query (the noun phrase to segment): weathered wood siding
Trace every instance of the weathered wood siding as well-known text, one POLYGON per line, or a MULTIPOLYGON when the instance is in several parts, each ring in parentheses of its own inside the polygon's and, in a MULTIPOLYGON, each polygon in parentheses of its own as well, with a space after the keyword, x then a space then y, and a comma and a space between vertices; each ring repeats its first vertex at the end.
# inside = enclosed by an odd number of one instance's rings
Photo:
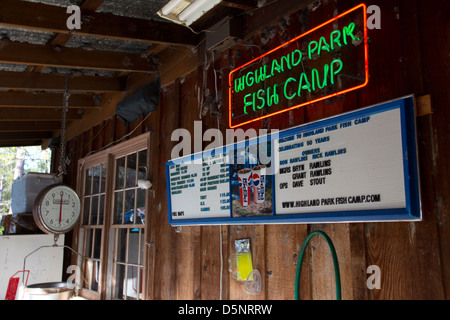
MULTIPOLYGON (((314 230, 324 230, 334 242, 340 263, 343 299, 450 299, 450 242, 449 189, 450 133, 449 126, 450 84, 450 29, 448 20, 450 6, 448 0, 425 1, 419 0, 375 0, 370 3, 380 6, 382 15, 382 30, 369 30, 370 82, 366 88, 346 95, 332 103, 320 103, 297 110, 258 125, 280 129, 320 119, 411 94, 422 95, 431 94, 433 113, 417 119, 423 214, 423 222, 314 225, 280 225, 183 227, 178 234, 168 223, 166 184, 164 165, 170 159, 172 147, 177 143, 170 140, 174 129, 185 128, 193 134, 195 121, 202 121, 203 130, 217 127, 217 120, 208 113, 202 117, 199 100, 205 87, 215 93, 214 67, 217 75, 218 90, 226 102, 228 68, 238 49, 242 55, 259 55, 258 48, 239 46, 214 57, 214 64, 209 53, 205 64, 205 53, 199 48, 198 68, 193 72, 166 85, 162 89, 160 107, 131 136, 148 131, 153 133, 151 156, 154 191, 151 203, 149 224, 150 232, 149 291, 149 299, 219 299, 221 261, 220 250, 220 231, 223 239, 223 275, 222 294, 224 299, 293 299, 296 266, 300 248, 307 234, 314 230), (242 285, 231 279, 228 269, 228 257, 233 251, 234 239, 251 238, 254 267, 262 273, 262 293, 257 296, 246 295, 242 285), (367 276, 366 269, 371 265, 378 265, 381 270, 381 290, 369 290, 366 285, 367 276)), ((297 1, 282 1, 283 5, 271 5, 246 18, 247 42, 267 50, 333 17, 334 13, 353 7, 358 1, 333 1, 317 0, 318 7, 301 9, 297 1), (275 37, 261 46, 261 35, 264 28, 273 28, 275 37)), ((301 299, 335 299, 335 290, 332 261, 326 242, 320 238, 314 238, 310 244, 302 271, 301 299)), ((113 116, 70 141, 67 149, 73 159, 68 180, 73 186, 76 181, 76 164, 78 159, 120 138, 134 129, 139 121, 128 128, 113 116)), ((223 133, 227 127, 227 110, 224 106, 219 124, 223 133)))

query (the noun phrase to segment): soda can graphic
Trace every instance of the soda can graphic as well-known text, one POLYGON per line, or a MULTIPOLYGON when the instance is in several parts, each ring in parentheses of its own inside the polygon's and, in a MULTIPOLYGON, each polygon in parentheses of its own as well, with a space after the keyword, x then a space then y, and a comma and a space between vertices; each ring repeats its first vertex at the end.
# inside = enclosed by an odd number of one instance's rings
POLYGON ((253 194, 254 202, 258 204, 263 203, 265 200, 265 187, 266 171, 266 167, 263 165, 259 165, 254 167, 252 171, 253 185, 253 194))
POLYGON ((249 205, 251 188, 250 187, 251 169, 247 168, 238 171, 239 188, 240 198, 240 202, 241 206, 245 207, 249 205))

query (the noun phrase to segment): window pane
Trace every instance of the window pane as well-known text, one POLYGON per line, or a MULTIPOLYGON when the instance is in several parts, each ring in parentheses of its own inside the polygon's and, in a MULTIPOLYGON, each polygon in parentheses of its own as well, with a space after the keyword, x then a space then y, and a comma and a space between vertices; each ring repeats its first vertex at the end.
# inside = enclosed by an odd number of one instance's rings
POLYGON ((140 247, 139 248, 140 241, 139 232, 131 232, 129 235, 128 256, 128 263, 133 264, 137 264, 139 263, 139 259, 140 247))
POLYGON ((99 216, 99 220, 98 224, 101 225, 103 225, 104 211, 105 199, 105 195, 101 195, 100 198, 99 216))
POLYGON ((126 181, 126 186, 127 188, 131 187, 135 187, 137 185, 136 176, 136 171, 137 157, 136 153, 134 153, 127 156, 127 162, 126 181))
POLYGON ((90 259, 84 259, 83 266, 83 278, 81 282, 84 289, 85 288, 90 289, 91 280, 92 276, 92 260, 90 259))
POLYGON ((86 171, 85 178, 85 189, 84 194, 86 195, 90 195, 91 193, 92 175, 92 168, 88 168, 86 171))
POLYGON ((100 261, 94 260, 93 263, 93 271, 92 275, 91 290, 97 292, 98 290, 99 281, 100 273, 100 261))
POLYGON ((100 174, 101 168, 100 170, 100 165, 98 165, 93 168, 93 179, 92 194, 98 194, 100 189, 100 174))
POLYGON ((122 189, 124 188, 125 174, 125 157, 123 157, 116 160, 116 174, 115 172, 116 177, 116 181, 115 190, 122 189))
POLYGON ((88 225, 89 221, 90 203, 90 198, 88 197, 87 196, 84 200, 84 204, 83 221, 83 225, 88 225))
POLYGON ((95 229, 94 234, 95 234, 94 241, 93 258, 98 259, 100 259, 101 249, 102 230, 100 229, 95 229))
POLYGON ((117 258, 116 258, 118 262, 126 262, 126 257, 127 237, 127 229, 118 229, 117 232, 118 236, 117 237, 117 246, 116 251, 117 249, 117 258))
POLYGON ((136 204, 137 208, 136 219, 136 224, 145 224, 145 206, 146 194, 146 190, 142 189, 138 189, 136 190, 137 194, 137 200, 136 204))
POLYGON ((115 284, 114 297, 119 299, 123 299, 124 297, 124 288, 125 270, 126 270, 124 265, 120 264, 116 264, 115 280, 115 284))
POLYGON ((122 223, 123 215, 123 198, 124 192, 122 191, 115 193, 114 208, 115 208, 114 211, 115 212, 113 222, 115 224, 120 224, 122 223))
POLYGON ((101 178, 100 193, 104 193, 106 189, 106 185, 107 171, 107 165, 105 162, 102 166, 101 173, 101 178))
POLYGON ((99 200, 98 196, 93 196, 92 198, 91 213, 91 217, 90 224, 93 225, 97 225, 98 209, 98 200, 99 200))
POLYGON ((91 229, 87 229, 86 235, 85 252, 85 257, 91 258, 92 256, 92 248, 93 230, 91 229))
POLYGON ((138 173, 138 179, 147 179, 148 170, 147 169, 147 150, 143 150, 138 153, 139 164, 138 173))
POLYGON ((141 286, 142 280, 142 274, 140 268, 139 268, 135 266, 128 266, 127 278, 126 289, 126 299, 129 300, 140 299, 141 297, 142 285, 141 286))
POLYGON ((128 224, 134 224, 135 222, 134 210, 135 206, 135 189, 131 189, 133 190, 127 190, 125 194, 125 219, 123 223, 128 224))
POLYGON ((144 229, 140 229, 140 248, 139 265, 143 266, 144 254, 145 242, 144 233, 144 229))

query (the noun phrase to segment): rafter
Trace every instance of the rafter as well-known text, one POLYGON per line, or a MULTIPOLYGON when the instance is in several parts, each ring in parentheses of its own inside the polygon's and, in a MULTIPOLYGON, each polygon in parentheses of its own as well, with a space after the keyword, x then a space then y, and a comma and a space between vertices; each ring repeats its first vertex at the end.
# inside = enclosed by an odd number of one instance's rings
POLYGON ((22 1, 12 0, 2 0, 2 5, 0 17, 0 25, 52 32, 63 34, 85 35, 104 38, 153 43, 162 43, 174 45, 193 46, 199 43, 200 37, 184 27, 168 22, 164 22, 124 17, 111 14, 97 13, 82 10, 82 14, 83 22, 80 30, 68 30, 66 23, 68 16, 66 12, 66 8, 22 1))
POLYGON ((0 39, 0 63, 5 63, 25 65, 50 66, 68 68, 77 68, 101 70, 107 70, 123 72, 155 72, 156 68, 155 64, 137 54, 133 54, 117 52, 89 51, 77 48, 56 48, 49 46, 23 43, 11 42, 0 39))
POLYGON ((6 121, 0 123, 0 132, 24 132, 22 131, 30 132, 53 131, 58 131, 61 127, 61 121, 54 120, 52 121, 25 121, 27 122, 19 121, 6 121))
MULTIPOLYGON (((56 109, 40 108, 0 108, 0 127, 2 127, 4 122, 17 121, 42 121, 61 120, 61 110, 56 109)), ((71 120, 80 119, 83 117, 83 113, 78 111, 80 109, 72 109, 67 112, 66 120, 71 120)))
MULTIPOLYGON (((34 93, 26 92, 0 92, 0 108, 11 107, 27 107, 50 108, 62 108, 63 100, 63 93, 46 93, 38 92, 34 93)), ((99 95, 89 94, 71 94, 69 98, 69 108, 101 108, 101 98, 99 95)))
MULTIPOLYGON (((0 89, 13 90, 32 90, 55 91, 64 91, 64 86, 65 76, 52 74, 30 73, 26 74, 19 72, 14 72, 0 71, 0 89)), ((74 76, 69 79, 70 92, 91 92, 95 93, 112 92, 121 92, 125 90, 122 79, 118 78, 95 76, 74 76)))
POLYGON ((17 141, 11 140, 0 140, 0 147, 19 147, 34 146, 38 146, 42 144, 42 140, 37 140, 33 139, 35 140, 25 140, 17 141))
POLYGON ((220 5, 243 10, 252 10, 256 8, 257 8, 257 1, 253 0, 223 0, 220 4, 220 5))
POLYGON ((50 132, 43 131, 39 132, 0 132, 0 141, 18 141, 29 140, 44 139, 48 139, 52 138, 52 133, 50 132))

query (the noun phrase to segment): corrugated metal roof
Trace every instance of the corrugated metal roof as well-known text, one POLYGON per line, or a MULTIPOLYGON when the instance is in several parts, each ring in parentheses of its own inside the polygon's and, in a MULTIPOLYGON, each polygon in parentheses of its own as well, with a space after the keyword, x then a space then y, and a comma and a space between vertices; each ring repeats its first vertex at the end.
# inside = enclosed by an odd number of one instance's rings
POLYGON ((37 31, 32 31, 20 28, 8 27, 4 26, 0 26, 0 39, 4 39, 6 38, 14 42, 18 42, 34 44, 39 44, 44 45, 48 43, 48 41, 55 35, 51 32, 37 31))
POLYGON ((109 13, 117 15, 130 17, 144 19, 153 19, 157 20, 160 17, 155 13, 162 8, 169 0, 125 0, 127 1, 119 0, 105 0, 102 4, 98 9, 97 12, 109 13))
POLYGON ((82 48, 88 50, 113 51, 139 54, 146 51, 150 45, 148 43, 133 41, 129 41, 110 39, 104 39, 95 37, 75 35, 66 43, 65 47, 78 48, 82 48))

